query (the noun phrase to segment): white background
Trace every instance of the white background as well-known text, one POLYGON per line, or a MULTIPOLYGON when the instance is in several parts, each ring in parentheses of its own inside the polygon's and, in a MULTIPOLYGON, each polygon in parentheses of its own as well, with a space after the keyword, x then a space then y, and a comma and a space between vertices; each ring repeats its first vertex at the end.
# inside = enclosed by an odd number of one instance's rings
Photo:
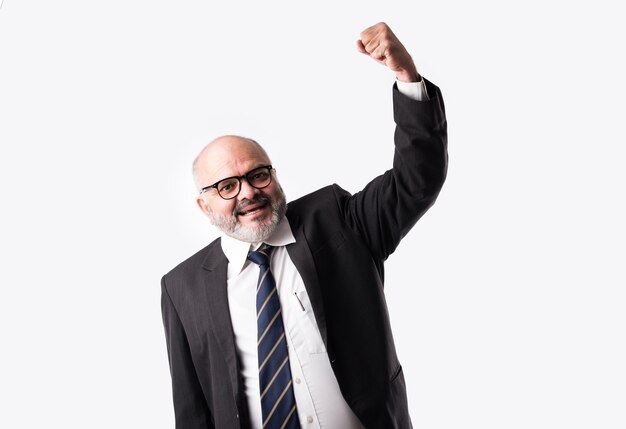
POLYGON ((405 371, 412 419, 415 428, 626 428, 626 310, 624 175, 624 29, 617 2, 382 1, 313 2, 162 1, 4 0, 0 13, 0 168, 1 214, 0 383, 2 428, 173 428, 169 372, 160 309, 160 276, 217 236, 195 205, 190 165, 195 154, 214 136, 234 132, 258 139, 269 151, 289 200, 335 181, 352 192, 391 165, 392 153, 391 73, 357 51, 354 43, 363 28, 385 20, 411 52, 421 73, 442 88, 448 115, 450 163, 448 180, 437 202, 387 261, 386 291, 398 352, 405 371))

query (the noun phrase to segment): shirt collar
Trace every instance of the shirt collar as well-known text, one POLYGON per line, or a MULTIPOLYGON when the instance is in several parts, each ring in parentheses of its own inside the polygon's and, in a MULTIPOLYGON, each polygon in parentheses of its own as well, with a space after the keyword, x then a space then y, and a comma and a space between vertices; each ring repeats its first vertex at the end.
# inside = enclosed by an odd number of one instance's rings
MULTIPOLYGON (((243 269, 247 261, 247 256, 249 251, 258 249, 263 243, 249 243, 241 241, 222 233, 221 236, 221 246, 223 251, 229 262, 228 267, 228 279, 236 277, 243 269)), ((274 247, 283 246, 296 242, 295 238, 292 232, 287 218, 283 217, 270 237, 264 243, 274 247)))

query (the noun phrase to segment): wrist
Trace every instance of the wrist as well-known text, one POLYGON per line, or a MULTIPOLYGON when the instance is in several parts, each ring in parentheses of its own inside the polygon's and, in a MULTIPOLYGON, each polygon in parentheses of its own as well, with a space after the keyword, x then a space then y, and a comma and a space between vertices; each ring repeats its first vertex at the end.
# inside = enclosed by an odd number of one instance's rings
POLYGON ((399 81, 409 83, 415 82, 419 82, 421 81, 421 77, 415 68, 414 70, 404 70, 396 72, 396 79, 399 81))

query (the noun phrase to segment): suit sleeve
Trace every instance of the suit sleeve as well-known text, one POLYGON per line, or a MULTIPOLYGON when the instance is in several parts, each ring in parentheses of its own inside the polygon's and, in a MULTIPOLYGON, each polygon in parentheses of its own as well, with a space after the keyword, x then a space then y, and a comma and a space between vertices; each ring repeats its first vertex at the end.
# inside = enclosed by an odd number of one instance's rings
POLYGON ((393 93, 394 119, 396 124, 394 138, 395 150, 392 168, 373 180, 361 191, 351 196, 339 189, 336 195, 339 203, 342 207, 346 221, 352 229, 356 230, 366 242, 372 254, 376 259, 385 260, 396 248, 400 241, 435 201, 445 180, 447 172, 447 125, 443 101, 440 89, 426 80, 429 101, 415 101, 401 94, 394 84, 393 93))
POLYGON ((168 293, 164 276, 162 282, 162 294, 161 299, 162 311, 172 382, 176 429, 205 429, 214 428, 209 410, 196 373, 192 360, 188 342, 182 323, 168 293))

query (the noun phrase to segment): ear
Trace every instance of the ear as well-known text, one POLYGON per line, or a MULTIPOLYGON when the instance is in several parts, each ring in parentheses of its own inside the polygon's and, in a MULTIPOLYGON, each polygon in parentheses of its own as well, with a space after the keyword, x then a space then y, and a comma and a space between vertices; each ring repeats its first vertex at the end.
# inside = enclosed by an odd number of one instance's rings
POLYGON ((204 196, 200 195, 196 197, 196 202, 199 207, 203 212, 204 214, 208 216, 211 211, 207 203, 203 197, 204 196))

